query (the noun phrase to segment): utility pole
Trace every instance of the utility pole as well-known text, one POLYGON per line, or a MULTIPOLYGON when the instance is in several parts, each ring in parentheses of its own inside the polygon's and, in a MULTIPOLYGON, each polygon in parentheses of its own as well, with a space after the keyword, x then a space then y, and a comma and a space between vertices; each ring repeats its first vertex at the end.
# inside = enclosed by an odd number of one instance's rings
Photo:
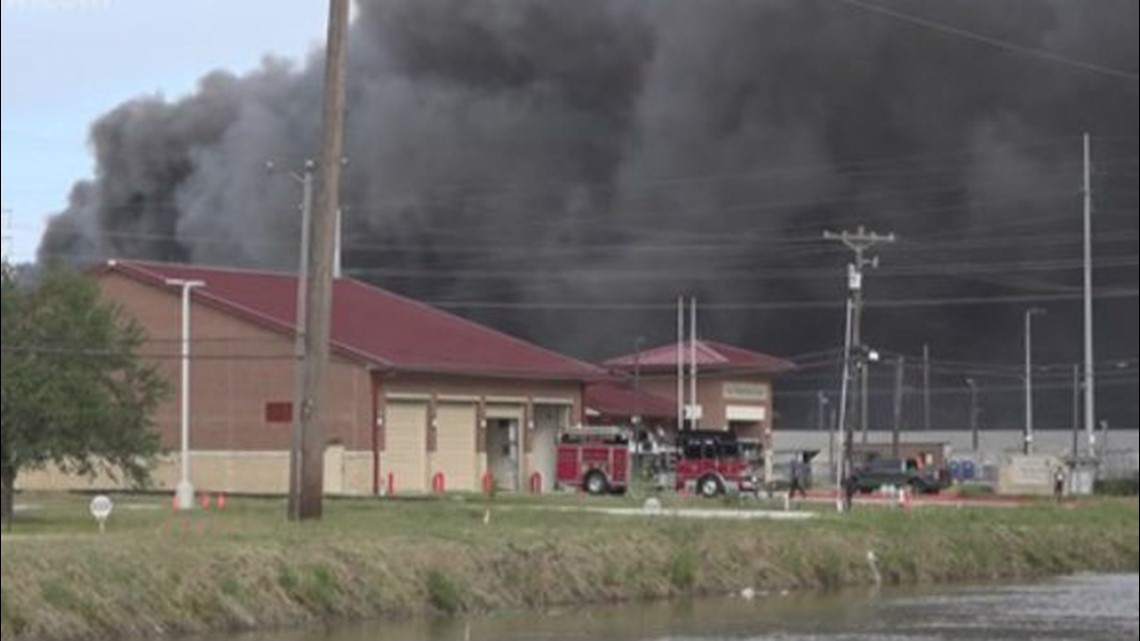
POLYGON ((306 290, 305 357, 303 361, 303 396, 299 408, 302 436, 302 448, 298 513, 300 519, 320 519, 323 511, 323 464, 325 439, 321 423, 325 394, 325 374, 329 355, 332 297, 332 268, 343 143, 345 59, 346 55, 345 39, 348 20, 348 0, 330 0, 325 67, 325 81, 322 114, 323 129, 320 154, 318 186, 315 213, 311 221, 306 290))
POLYGON ((1024 343, 1025 361, 1024 370, 1025 384, 1024 389, 1025 419, 1023 452, 1027 455, 1032 453, 1033 431, 1032 372, 1032 316, 1039 314, 1044 314, 1046 310, 1036 307, 1025 309, 1024 316, 1024 343))
POLYGON ((1094 369, 1093 336, 1091 241, 1091 216, 1092 204, 1091 181, 1091 155, 1089 134, 1085 133, 1082 140, 1083 144, 1083 243, 1084 265, 1083 275, 1084 283, 1084 316, 1085 422, 1090 456, 1094 455, 1096 442, 1095 427, 1095 392, 1094 369))
POLYGON ((860 365, 859 369, 860 375, 860 420, 861 442, 865 446, 868 442, 869 402, 868 386, 869 372, 869 361, 863 353, 859 361, 860 365))
MULTIPOLYGON (((304 397, 304 370, 306 325, 306 295, 310 229, 312 214, 314 162, 310 159, 305 161, 301 171, 288 171, 287 175, 302 186, 300 245, 298 265, 296 317, 296 328, 294 344, 294 400, 293 404, 289 466, 289 491, 286 516, 291 520, 297 520, 299 516, 300 481, 302 430, 300 407, 304 397)), ((268 161, 265 166, 271 174, 277 169, 272 161, 268 161)))
POLYGON ((342 277, 342 217, 343 213, 342 208, 338 207, 335 218, 334 241, 333 272, 333 279, 339 279, 342 277))
MULTIPOLYGON (((850 432, 846 425, 848 414, 849 388, 851 376, 851 352, 852 298, 850 293, 846 299, 845 312, 844 341, 844 355, 841 380, 840 398, 836 428, 838 433, 837 446, 842 452, 838 454, 838 460, 836 464, 836 489, 838 497, 845 497, 843 484, 847 474, 847 464, 850 454, 850 432)), ((837 511, 850 510, 850 505, 847 500, 837 500, 837 511)), ((847 265, 850 274, 851 265, 847 265)))
POLYGON ((966 382, 970 392, 970 414, 969 419, 970 423, 972 451, 977 454, 980 446, 979 441, 978 409, 977 404, 977 388, 976 381, 972 378, 966 378, 966 382))
MULTIPOLYGON (((849 309, 847 321, 848 331, 844 370, 844 392, 846 391, 849 363, 852 352, 857 353, 856 371, 864 380, 866 376, 865 355, 861 338, 861 319, 863 303, 863 270, 867 267, 876 267, 878 263, 877 256, 868 258, 864 254, 875 245, 881 243, 893 243, 896 237, 893 233, 884 235, 866 231, 863 226, 859 226, 856 232, 843 232, 837 233, 826 231, 822 234, 825 240, 838 240, 854 252, 854 261, 848 264, 848 301, 849 309)), ((845 463, 841 468, 845 474, 850 457, 850 431, 844 424, 839 428, 847 433, 847 440, 843 457, 845 463)), ((862 417, 863 429, 866 429, 866 416, 862 417)), ((842 415, 846 419, 845 407, 840 410, 842 415)), ((844 405, 849 400, 844 398, 844 405)), ((866 406, 864 402, 864 415, 866 406)))
POLYGON ((923 343, 923 426, 924 431, 930 431, 931 427, 931 405, 930 382, 930 352, 928 343, 923 343))
POLYGON ((1080 368, 1079 364, 1074 363, 1072 369, 1072 420, 1071 427, 1072 431, 1071 458, 1075 460, 1078 458, 1078 438, 1080 422, 1080 368))
POLYGON ((839 479, 839 471, 836 450, 836 434, 838 426, 838 419, 836 407, 833 404, 829 409, 828 414, 829 436, 828 443, 829 461, 831 473, 835 479, 839 479))
POLYGON ((168 279, 164 283, 181 289, 181 400, 180 463, 180 479, 176 487, 176 500, 178 509, 186 510, 194 507, 194 487, 190 479, 190 449, 189 434, 190 412, 190 311, 191 294, 193 289, 204 286, 205 282, 200 280, 168 279))
POLYGON ((905 360, 904 356, 900 355, 896 357, 896 363, 893 412, 892 435, 892 458, 899 458, 899 442, 902 414, 903 403, 905 367, 905 360))

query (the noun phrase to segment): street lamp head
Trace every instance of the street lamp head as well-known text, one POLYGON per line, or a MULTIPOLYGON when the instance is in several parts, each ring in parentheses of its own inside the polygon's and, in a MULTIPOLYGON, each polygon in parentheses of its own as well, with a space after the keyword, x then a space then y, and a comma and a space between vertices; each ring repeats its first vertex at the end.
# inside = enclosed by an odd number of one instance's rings
POLYGON ((205 281, 188 279, 168 278, 164 280, 165 284, 170 286, 191 288, 205 286, 205 281))

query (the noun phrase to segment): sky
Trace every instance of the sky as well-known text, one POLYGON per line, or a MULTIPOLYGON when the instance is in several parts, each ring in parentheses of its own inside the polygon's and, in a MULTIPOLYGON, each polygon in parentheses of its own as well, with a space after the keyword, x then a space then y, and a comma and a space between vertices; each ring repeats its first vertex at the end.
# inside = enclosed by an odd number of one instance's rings
POLYGON ((326 2, 264 0, 4 0, 0 5, 2 21, 2 179, 0 194, 4 215, 4 252, 14 263, 33 260, 46 217, 64 208, 68 192, 75 179, 90 175, 94 167, 87 143, 88 128, 95 118, 132 96, 160 94, 172 100, 192 91, 198 79, 208 70, 219 69, 241 72, 256 68, 267 52, 300 62, 309 51, 323 42, 327 8, 326 2))

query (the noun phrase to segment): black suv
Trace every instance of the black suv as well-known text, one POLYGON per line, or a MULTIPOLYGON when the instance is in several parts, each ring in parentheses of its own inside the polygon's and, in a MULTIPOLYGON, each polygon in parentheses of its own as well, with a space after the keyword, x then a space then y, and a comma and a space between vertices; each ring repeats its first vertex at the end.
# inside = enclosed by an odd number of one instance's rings
POLYGON ((884 486, 907 487, 917 493, 937 493, 948 486, 949 476, 946 471, 935 467, 920 468, 914 459, 874 458, 855 468, 849 480, 858 492, 870 493, 884 486))

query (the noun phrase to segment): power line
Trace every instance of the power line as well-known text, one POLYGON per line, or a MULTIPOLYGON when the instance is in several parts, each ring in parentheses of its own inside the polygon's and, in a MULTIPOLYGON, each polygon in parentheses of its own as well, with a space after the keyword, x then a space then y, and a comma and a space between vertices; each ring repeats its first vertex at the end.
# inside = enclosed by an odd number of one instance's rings
MULTIPOLYGON (((483 300, 436 300, 424 302, 437 307, 451 309, 500 309, 521 310, 603 312, 656 311, 671 309, 670 305, 659 303, 564 301, 505 301, 483 300)), ((880 308, 927 307, 964 305, 1019 304, 1034 302, 1066 301, 1082 299, 1081 293, 1065 294, 910 298, 867 300, 864 306, 880 308)), ((733 312, 791 310, 832 309, 844 307, 843 300, 793 300, 786 301, 703 303, 702 308, 710 311, 733 312)), ((1105 289, 1095 293, 1094 297, 1100 299, 1123 299, 1140 297, 1140 289, 1105 289)))
POLYGON ((1133 81, 1140 81, 1140 75, 1133 72, 1116 69, 1093 63, 1082 61, 1053 52, 1003 40, 951 25, 906 13, 877 4, 856 0, 838 0, 844 3, 877 14, 890 17, 929 29, 987 44, 997 48, 1025 55, 1087 71, 1133 81))

